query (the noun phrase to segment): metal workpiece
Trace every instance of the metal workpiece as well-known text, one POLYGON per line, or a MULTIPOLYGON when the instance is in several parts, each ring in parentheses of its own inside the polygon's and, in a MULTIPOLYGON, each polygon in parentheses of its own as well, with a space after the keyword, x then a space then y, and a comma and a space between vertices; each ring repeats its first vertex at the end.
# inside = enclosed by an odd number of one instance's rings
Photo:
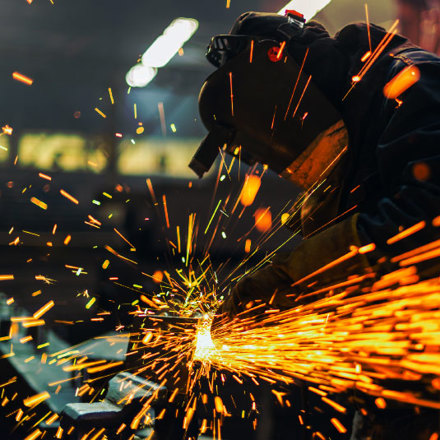
POLYGON ((168 394, 167 388, 126 372, 122 372, 111 378, 104 401, 92 403, 73 403, 66 405, 62 415, 61 426, 66 433, 71 432, 69 439, 80 439, 95 428, 95 434, 104 427, 108 438, 116 438, 120 439, 129 438, 133 433, 130 422, 142 408, 145 402, 150 401, 151 408, 146 411, 142 420, 148 422, 141 425, 150 425, 154 419, 155 415, 153 407, 163 405, 168 394), (118 429, 125 423, 125 427, 118 429))

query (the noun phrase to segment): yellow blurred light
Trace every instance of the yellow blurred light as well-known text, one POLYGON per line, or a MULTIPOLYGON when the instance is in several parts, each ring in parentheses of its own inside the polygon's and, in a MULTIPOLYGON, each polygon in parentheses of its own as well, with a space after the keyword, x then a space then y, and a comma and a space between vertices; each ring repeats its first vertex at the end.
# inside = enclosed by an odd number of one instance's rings
POLYGON ((194 19, 181 17, 174 20, 171 23, 164 31, 162 35, 158 37, 142 56, 142 65, 157 68, 165 66, 176 54, 186 41, 188 41, 198 28, 198 21, 194 19))
POLYGON ((290 216, 290 214, 288 213, 283 213, 281 216, 281 223, 282 225, 286 224, 290 216))

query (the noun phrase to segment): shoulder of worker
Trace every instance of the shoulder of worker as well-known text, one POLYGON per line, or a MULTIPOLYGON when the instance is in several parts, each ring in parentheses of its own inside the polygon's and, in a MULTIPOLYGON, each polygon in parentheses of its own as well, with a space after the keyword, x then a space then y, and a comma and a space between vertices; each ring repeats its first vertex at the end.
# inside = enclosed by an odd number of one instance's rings
POLYGON ((368 24, 361 22, 349 24, 336 33, 334 37, 338 42, 340 47, 351 55, 355 55, 357 59, 361 59, 365 52, 371 48, 373 56, 377 55, 377 60, 388 58, 392 58, 391 62, 395 61, 402 61, 408 65, 423 63, 440 63, 440 57, 435 54, 421 48, 413 43, 405 37, 396 33, 390 32, 379 26, 372 24, 368 24))

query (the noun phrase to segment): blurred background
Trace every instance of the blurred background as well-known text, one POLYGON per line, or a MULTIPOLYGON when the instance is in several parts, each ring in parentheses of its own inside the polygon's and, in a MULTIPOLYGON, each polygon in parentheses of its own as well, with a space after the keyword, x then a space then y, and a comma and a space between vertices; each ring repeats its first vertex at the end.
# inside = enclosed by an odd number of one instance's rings
MULTIPOLYGON (((55 306, 45 316, 45 332, 51 330, 54 346, 58 339, 68 344, 77 343, 107 331, 124 322, 120 304, 130 305, 140 292, 158 292, 158 279, 144 276, 176 267, 177 257, 166 237, 176 241, 176 226, 186 231, 189 216, 195 212, 201 225, 206 225, 215 207, 213 195, 216 189, 216 201, 239 192, 244 174, 237 173, 237 165, 218 183, 218 166, 203 180, 196 179, 187 165, 206 132, 198 117, 197 99, 201 84, 213 69, 204 58, 206 46, 213 35, 227 32, 238 15, 249 10, 277 12, 287 4, 286 0, 158 0, 2 0, 0 19, 0 169, 0 273, 14 275, 14 280, 1 281, 2 303, 12 297, 16 313, 27 315, 53 299, 55 306), (168 57, 164 49, 147 51, 168 27, 168 34, 181 38, 168 57), (115 315, 104 321, 90 321, 101 310, 111 310, 115 315), (105 245, 129 258, 128 262, 111 255, 105 245), (160 59, 152 67, 147 64, 155 57, 160 59), (189 20, 175 22, 180 16, 189 20), (164 195, 168 212, 163 209, 164 195)), ((270 205, 274 219, 288 202, 296 198, 299 190, 267 172, 252 208, 240 221, 219 230, 210 248, 213 265, 227 263, 233 267, 246 253, 244 237, 258 244, 263 232, 253 228, 255 211, 270 205)), ((401 32, 430 51, 439 52, 440 6, 436 0, 368 0, 369 21, 387 28, 399 17, 401 32)), ((326 5, 315 17, 332 33, 352 21, 366 21, 365 0, 334 0, 316 3, 326 5)), ((287 229, 261 245, 255 258, 260 258, 292 235, 287 229)), ((34 335, 34 348, 49 337, 42 331, 34 335)), ((296 10, 315 1, 299 1, 296 10)), ((3 348, 6 354, 10 347, 5 343, 3 348)), ((7 327, 1 337, 12 331, 7 327)))

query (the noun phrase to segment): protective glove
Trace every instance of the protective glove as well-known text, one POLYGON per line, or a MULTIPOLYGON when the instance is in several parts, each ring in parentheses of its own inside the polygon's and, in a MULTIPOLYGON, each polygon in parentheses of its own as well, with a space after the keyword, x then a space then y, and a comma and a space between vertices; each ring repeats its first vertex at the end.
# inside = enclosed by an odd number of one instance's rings
POLYGON ((218 310, 218 314, 225 314, 230 316, 231 318, 248 310, 251 310, 264 304, 270 307, 276 308, 282 305, 286 306, 291 302, 287 300, 286 296, 293 281, 284 271, 283 268, 275 264, 270 264, 254 273, 241 279, 232 289, 228 297, 218 310))
POLYGON ((252 314, 256 307, 265 304, 272 308, 286 309, 298 304, 297 300, 303 293, 315 289, 317 285, 321 287, 346 280, 349 275, 356 274, 360 275, 372 270, 370 263, 364 254, 357 253, 356 249, 364 245, 357 232, 357 225, 358 213, 303 241, 296 249, 289 253, 276 255, 271 264, 239 281, 231 291, 229 296, 220 307, 213 324, 215 327, 232 318, 245 316, 244 311, 249 310, 252 314))

